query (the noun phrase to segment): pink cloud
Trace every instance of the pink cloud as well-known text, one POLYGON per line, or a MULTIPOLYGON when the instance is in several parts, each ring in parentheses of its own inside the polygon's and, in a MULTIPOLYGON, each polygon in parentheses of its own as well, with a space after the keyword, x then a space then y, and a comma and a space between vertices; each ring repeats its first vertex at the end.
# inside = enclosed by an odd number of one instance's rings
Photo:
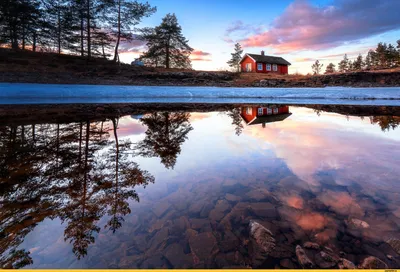
MULTIPOLYGON (((336 47, 350 41, 355 41, 367 37, 399 28, 400 24, 397 12, 400 7, 400 1, 393 1, 390 3, 379 3, 371 0, 361 1, 352 0, 346 1, 338 0, 334 1, 332 5, 321 7, 314 6, 307 0, 295 0, 280 16, 275 19, 270 28, 266 31, 248 36, 239 42, 245 47, 271 47, 276 53, 289 53, 294 51, 307 50, 318 50, 336 47)), ((227 34, 244 25, 242 23, 227 29, 227 34)))
POLYGON ((211 58, 211 53, 199 50, 195 50, 191 53, 190 58, 193 61, 211 61, 210 56, 211 58))

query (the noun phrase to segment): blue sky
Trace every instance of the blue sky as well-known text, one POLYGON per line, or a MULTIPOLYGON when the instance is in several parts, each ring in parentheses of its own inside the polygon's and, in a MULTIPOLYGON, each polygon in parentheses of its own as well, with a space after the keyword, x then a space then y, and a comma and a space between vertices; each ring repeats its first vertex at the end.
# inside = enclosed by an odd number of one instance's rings
MULTIPOLYGON (((346 52, 350 58, 354 58, 360 53, 365 54, 370 48, 374 48, 379 41, 395 44, 400 37, 400 0, 300 0, 262 1, 256 0, 250 1, 206 0, 198 1, 176 0, 149 0, 150 4, 157 6, 157 13, 143 20, 139 27, 158 25, 167 13, 175 13, 182 27, 184 36, 188 38, 190 44, 195 50, 192 56, 192 64, 194 69, 201 70, 223 70, 228 69, 226 62, 230 57, 234 42, 240 42, 244 48, 244 52, 258 53, 263 49, 267 54, 281 56, 291 62, 290 73, 307 73, 311 71, 311 64, 318 58, 325 66, 330 62, 337 63, 346 52)), ((126 52, 121 55, 122 61, 129 62, 140 55, 146 48, 138 42, 122 45, 126 52)))

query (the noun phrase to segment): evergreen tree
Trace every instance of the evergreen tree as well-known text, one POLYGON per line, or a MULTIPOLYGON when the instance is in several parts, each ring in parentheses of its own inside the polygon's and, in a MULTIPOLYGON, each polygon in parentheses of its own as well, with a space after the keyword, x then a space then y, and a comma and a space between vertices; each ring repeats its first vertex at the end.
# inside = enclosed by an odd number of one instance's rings
POLYGON ((242 57, 243 50, 240 44, 238 43, 235 44, 234 53, 231 53, 232 57, 231 58, 227 63, 229 66, 235 68, 238 73, 240 70, 240 65, 239 63, 242 57))
POLYGON ((143 33, 142 38, 147 41, 148 51, 144 53, 141 57, 146 63, 157 66, 160 64, 166 68, 191 68, 191 62, 189 57, 193 49, 188 45, 188 41, 182 34, 182 29, 177 20, 175 14, 167 14, 163 19, 161 24, 154 28, 147 28, 142 30, 143 33))
POLYGON ((363 66, 366 70, 370 70, 372 65, 371 55, 372 51, 369 51, 366 56, 365 59, 364 66, 363 66))
POLYGON ((361 70, 363 66, 363 61, 362 56, 360 53, 356 60, 354 60, 353 65, 353 70, 358 71, 360 71, 361 70))
POLYGON ((320 64, 319 61, 320 60, 316 60, 314 64, 312 66, 312 70, 314 74, 315 75, 319 75, 322 69, 323 65, 324 64, 320 64))
POLYGON ((121 40, 126 41, 131 41, 133 38, 133 27, 139 23, 143 17, 148 17, 156 11, 156 7, 152 7, 148 2, 144 3, 140 3, 136 1, 120 0, 112 0, 112 5, 107 11, 107 15, 108 27, 116 38, 116 42, 114 52, 114 61, 119 60, 118 51, 121 40))
POLYGON ((338 67, 338 71, 342 73, 346 72, 347 70, 348 72, 349 65, 349 61, 347 57, 347 54, 345 54, 343 60, 339 62, 338 67))
POLYGON ((325 74, 331 74, 336 72, 335 67, 336 66, 332 63, 329 63, 326 67, 325 74))
POLYGON ((0 42, 10 44, 12 49, 20 49, 18 48, 26 49, 26 46, 29 40, 33 35, 35 29, 39 26, 41 14, 40 9, 40 3, 36 0, 2 0, 0 3, 0 42))

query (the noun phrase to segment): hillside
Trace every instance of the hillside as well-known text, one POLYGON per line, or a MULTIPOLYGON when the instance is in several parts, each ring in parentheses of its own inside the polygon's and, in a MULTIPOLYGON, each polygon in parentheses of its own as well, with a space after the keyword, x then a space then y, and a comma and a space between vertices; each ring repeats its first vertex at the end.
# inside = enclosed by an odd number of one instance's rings
POLYGON ((252 73, 243 73, 239 74, 229 72, 201 71, 142 67, 136 67, 126 64, 117 64, 109 60, 98 58, 87 59, 83 57, 68 55, 60 55, 52 53, 43 53, 27 51, 17 51, 1 48, 0 53, 0 82, 36 83, 83 84, 122 85, 151 85, 170 86, 174 85, 187 86, 210 86, 233 87, 312 87, 335 86, 358 86, 362 87, 385 86, 400 86, 400 69, 365 72, 358 72, 315 76, 297 75, 271 75, 252 73))

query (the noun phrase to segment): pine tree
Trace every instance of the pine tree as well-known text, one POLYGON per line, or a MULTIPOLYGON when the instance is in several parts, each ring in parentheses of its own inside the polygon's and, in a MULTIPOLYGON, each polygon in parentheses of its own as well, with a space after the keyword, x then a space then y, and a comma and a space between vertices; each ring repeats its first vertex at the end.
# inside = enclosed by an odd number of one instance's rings
POLYGON ((238 73, 240 70, 240 65, 239 63, 242 57, 243 49, 242 49, 240 44, 238 43, 235 44, 234 53, 231 53, 232 57, 231 58, 227 63, 229 66, 235 68, 238 73))
POLYGON ((156 11, 156 7, 152 7, 148 2, 144 3, 140 3, 136 1, 120 0, 112 0, 112 5, 107 11, 107 15, 108 27, 116 38, 116 42, 114 50, 114 61, 119 60, 118 51, 121 40, 124 41, 131 41, 133 38, 133 28, 140 22, 143 17, 148 17, 156 11))
POLYGON ((372 65, 371 55, 372 51, 369 51, 366 56, 365 59, 364 66, 363 66, 366 70, 370 70, 372 65))
POLYGON ((336 66, 332 63, 329 63, 326 67, 325 74, 331 74, 336 72, 335 67, 336 66))
POLYGON ((167 14, 163 19, 161 24, 154 28, 147 28, 142 30, 142 38, 147 41, 148 51, 144 53, 141 57, 146 63, 157 66, 160 64, 166 68, 191 68, 191 62, 189 57, 193 49, 188 45, 188 41, 182 34, 182 29, 177 20, 175 14, 167 14))
POLYGON ((322 69, 323 65, 324 64, 320 64, 319 61, 320 60, 316 60, 314 64, 312 66, 312 70, 314 74, 315 75, 319 75, 322 69))
POLYGON ((361 53, 353 63, 353 70, 355 71, 359 71, 361 70, 363 66, 363 61, 361 53))
POLYGON ((342 73, 347 72, 349 67, 349 61, 347 57, 347 54, 345 54, 343 60, 339 62, 338 67, 338 71, 342 73))

